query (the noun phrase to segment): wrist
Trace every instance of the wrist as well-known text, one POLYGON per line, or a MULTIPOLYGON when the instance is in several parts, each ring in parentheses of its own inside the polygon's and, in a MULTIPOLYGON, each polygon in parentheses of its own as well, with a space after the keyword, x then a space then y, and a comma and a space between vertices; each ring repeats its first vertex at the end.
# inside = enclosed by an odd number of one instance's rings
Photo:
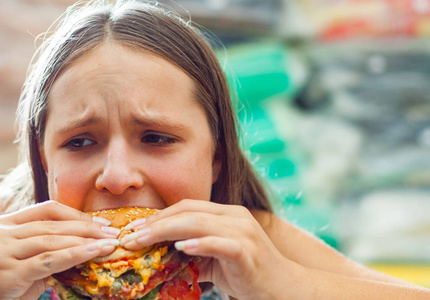
POLYGON ((314 289, 315 291, 314 283, 312 279, 312 270, 297 263, 287 259, 285 263, 281 266, 279 266, 276 278, 276 280, 272 281, 268 290, 267 289, 268 295, 262 299, 274 299, 278 300, 293 299, 314 299, 314 289))

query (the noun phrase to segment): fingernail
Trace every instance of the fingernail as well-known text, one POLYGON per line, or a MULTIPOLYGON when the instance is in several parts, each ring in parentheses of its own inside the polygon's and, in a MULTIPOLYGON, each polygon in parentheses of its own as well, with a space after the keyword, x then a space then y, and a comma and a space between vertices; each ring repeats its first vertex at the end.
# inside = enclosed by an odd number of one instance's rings
POLYGON ((176 243, 174 245, 176 250, 181 251, 188 249, 196 248, 198 246, 199 242, 197 239, 190 239, 190 240, 174 242, 176 243))
POLYGON ((115 236, 113 237, 118 237, 121 232, 121 230, 117 228, 114 227, 104 226, 100 229, 102 229, 102 231, 108 235, 115 236))
POLYGON ((96 216, 93 216, 92 219, 94 222, 107 226, 109 226, 111 223, 112 222, 104 218, 96 216))
POLYGON ((144 224, 145 224, 146 220, 146 218, 142 218, 144 219, 138 219, 130 223, 126 226, 123 228, 126 230, 130 230, 138 227, 144 224))
POLYGON ((150 230, 149 228, 147 228, 137 231, 125 236, 125 237, 121 239, 120 244, 120 245, 124 245, 129 242, 135 240, 138 242, 140 238, 145 237, 149 234, 150 230))
POLYGON ((103 248, 106 247, 118 246, 119 245, 119 241, 116 239, 103 239, 101 240, 97 240, 96 242, 86 245, 85 248, 87 252, 92 252, 103 248))

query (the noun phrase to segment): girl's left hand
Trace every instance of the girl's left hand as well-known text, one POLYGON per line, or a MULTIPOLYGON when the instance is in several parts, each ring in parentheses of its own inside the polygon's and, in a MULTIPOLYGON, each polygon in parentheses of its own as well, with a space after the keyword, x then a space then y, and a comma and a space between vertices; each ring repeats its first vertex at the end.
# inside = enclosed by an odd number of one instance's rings
POLYGON ((240 299, 286 299, 287 293, 294 290, 293 273, 295 278, 300 269, 298 265, 289 260, 280 253, 248 210, 241 206, 219 204, 206 201, 190 200, 183 200, 147 218, 134 221, 130 225, 137 231, 121 239, 121 243, 128 249, 137 250, 158 242, 167 241, 181 241, 174 244, 186 254, 203 258, 199 265, 200 271, 200 282, 211 282, 230 295, 240 299), (285 286, 289 281, 291 285, 285 286))

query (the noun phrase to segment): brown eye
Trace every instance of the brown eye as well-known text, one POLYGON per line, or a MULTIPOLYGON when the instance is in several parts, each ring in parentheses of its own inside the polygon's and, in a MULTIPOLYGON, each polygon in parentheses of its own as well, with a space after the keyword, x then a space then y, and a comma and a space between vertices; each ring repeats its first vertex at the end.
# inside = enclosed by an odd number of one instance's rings
POLYGON ((150 133, 142 137, 141 142, 153 145, 159 146, 163 146, 168 144, 172 144, 176 142, 176 140, 170 137, 154 133, 150 133))
POLYGON ((86 138, 76 138, 72 139, 64 146, 70 150, 75 151, 76 151, 84 149, 84 148, 95 144, 95 143, 96 142, 86 138))

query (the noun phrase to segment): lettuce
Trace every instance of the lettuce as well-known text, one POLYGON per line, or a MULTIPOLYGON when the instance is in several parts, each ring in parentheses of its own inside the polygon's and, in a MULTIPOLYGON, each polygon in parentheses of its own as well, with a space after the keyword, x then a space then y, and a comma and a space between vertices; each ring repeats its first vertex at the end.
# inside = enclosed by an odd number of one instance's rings
POLYGON ((161 288, 162 284, 159 285, 144 296, 136 300, 154 300, 158 293, 161 288))

